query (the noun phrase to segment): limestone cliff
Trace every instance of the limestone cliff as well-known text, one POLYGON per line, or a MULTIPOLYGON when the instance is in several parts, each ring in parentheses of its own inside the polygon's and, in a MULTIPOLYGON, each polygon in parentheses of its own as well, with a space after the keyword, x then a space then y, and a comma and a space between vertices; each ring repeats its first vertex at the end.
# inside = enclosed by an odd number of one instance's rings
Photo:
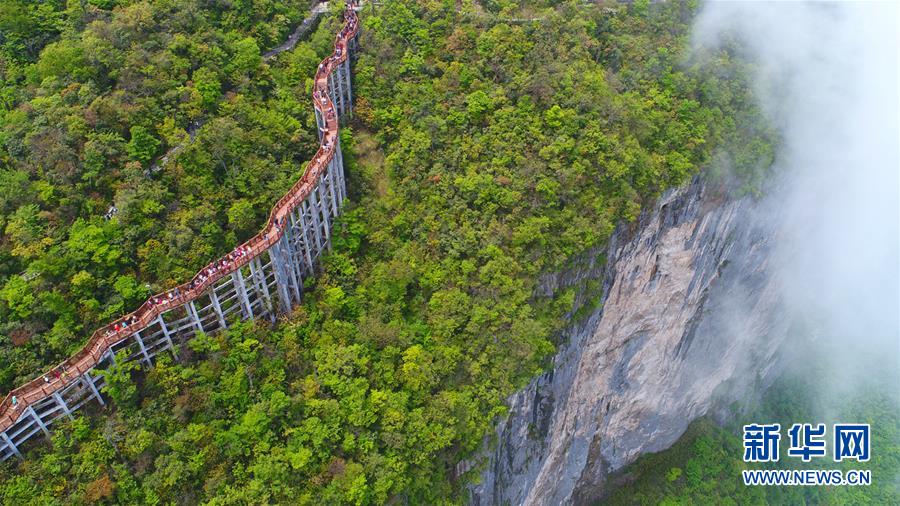
MULTIPOLYGON (((786 333, 786 321, 780 309, 778 279, 771 275, 769 255, 775 232, 770 220, 763 219, 752 198, 731 199, 718 194, 697 179, 691 185, 667 193, 638 223, 617 230, 608 247, 606 266, 601 274, 590 264, 584 275, 600 275, 604 281, 603 305, 571 332, 554 361, 553 369, 510 398, 510 416, 497 427, 497 441, 480 484, 471 488, 473 504, 587 504, 601 495, 608 474, 635 460, 642 453, 658 451, 670 446, 694 419, 751 393, 761 391, 772 379, 778 367, 775 352, 786 333)), ((581 277, 567 272, 542 284, 551 289, 581 277)))

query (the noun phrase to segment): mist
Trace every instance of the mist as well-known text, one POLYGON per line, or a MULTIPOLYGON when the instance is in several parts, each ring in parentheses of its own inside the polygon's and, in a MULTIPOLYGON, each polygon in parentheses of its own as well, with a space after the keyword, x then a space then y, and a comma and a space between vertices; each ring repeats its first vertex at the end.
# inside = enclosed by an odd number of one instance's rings
POLYGON ((821 389, 823 406, 834 405, 860 387, 862 379, 876 372, 890 378, 895 387, 900 368, 900 170, 900 146, 898 80, 898 5, 891 3, 808 3, 731 2, 705 4, 695 26, 693 43, 696 48, 715 48, 728 37, 735 37, 757 67, 753 80, 759 104, 780 134, 782 140, 762 204, 779 228, 773 265, 784 286, 784 302, 793 319, 802 323, 803 332, 787 337, 793 348, 785 358, 788 367, 806 359, 818 359, 825 374, 821 389))

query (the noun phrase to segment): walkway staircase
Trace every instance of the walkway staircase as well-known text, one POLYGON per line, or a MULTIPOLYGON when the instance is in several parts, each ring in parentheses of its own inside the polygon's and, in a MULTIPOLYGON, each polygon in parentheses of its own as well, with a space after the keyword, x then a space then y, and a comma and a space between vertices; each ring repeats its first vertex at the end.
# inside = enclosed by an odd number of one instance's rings
POLYGON ((332 224, 340 212, 347 193, 338 133, 340 119, 352 116, 351 55, 357 50, 359 26, 355 2, 349 0, 344 13, 344 24, 335 38, 334 52, 321 63, 316 71, 313 98, 320 142, 319 148, 300 179, 274 206, 263 230, 228 254, 205 267, 189 282, 150 298, 137 310, 96 331, 81 350, 43 375, 11 391, 0 404, 0 460, 21 455, 20 447, 33 436, 43 434, 49 438, 51 425, 92 401, 106 405, 102 393, 105 382, 101 371, 121 358, 151 366, 156 356, 192 338, 199 332, 211 333, 226 328, 235 321, 262 318, 274 321, 278 314, 288 312, 301 301, 304 279, 312 275, 323 252, 330 249, 332 224))

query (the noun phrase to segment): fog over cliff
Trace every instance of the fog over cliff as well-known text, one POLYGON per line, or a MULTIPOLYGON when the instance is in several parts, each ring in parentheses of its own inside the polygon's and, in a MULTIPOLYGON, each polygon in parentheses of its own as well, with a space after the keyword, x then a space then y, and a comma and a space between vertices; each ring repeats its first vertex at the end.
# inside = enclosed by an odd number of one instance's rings
POLYGON ((781 136, 774 166, 759 198, 739 194, 725 199, 709 178, 696 178, 690 185, 666 193, 633 227, 620 226, 609 242, 603 268, 591 261, 580 268, 548 276, 540 283, 547 294, 585 279, 603 279, 603 303, 582 323, 572 325, 554 359, 552 369, 509 398, 510 415, 497 426, 495 446, 479 483, 471 487, 472 504, 589 504, 603 496, 609 476, 644 454, 669 448, 693 420, 704 415, 732 416, 734 403, 750 405, 788 368, 813 361, 821 395, 812 401, 822 407, 821 421, 831 420, 873 372, 890 372, 889 392, 897 392, 900 297, 900 207, 897 52, 897 6, 886 4, 804 4, 748 2, 706 4, 695 23, 693 59, 701 59, 727 42, 756 64, 757 98, 781 136))
MULTIPOLYGON (((785 302, 795 318, 807 323, 820 345, 830 350, 829 383, 821 385, 824 397, 841 398, 857 376, 871 372, 874 366, 898 371, 900 284, 900 220, 898 167, 900 99, 898 95, 898 19, 900 8, 893 2, 787 3, 754 2, 718 2, 705 5, 695 25, 694 42, 697 47, 714 47, 725 37, 737 37, 750 59, 758 63, 756 82, 759 101, 783 137, 774 169, 777 178, 763 205, 782 226, 772 259, 782 281, 785 302)), ((795 349, 787 364, 804 359, 803 351, 795 349)))

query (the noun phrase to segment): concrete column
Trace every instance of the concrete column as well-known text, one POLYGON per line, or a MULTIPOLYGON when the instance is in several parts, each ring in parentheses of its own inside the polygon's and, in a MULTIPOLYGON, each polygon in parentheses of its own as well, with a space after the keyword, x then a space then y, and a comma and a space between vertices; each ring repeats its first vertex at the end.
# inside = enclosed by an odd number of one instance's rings
POLYGON ((337 99, 336 105, 339 116, 343 116, 346 112, 341 82, 342 80, 340 76, 341 72, 341 67, 339 64, 336 69, 331 73, 332 81, 332 86, 336 89, 334 89, 337 99))
MULTIPOLYGON (((291 287, 298 303, 301 299, 302 291, 302 278, 300 274, 297 270, 297 266, 294 260, 294 256, 288 234, 286 233, 279 242, 284 262, 283 266, 291 281, 291 287)), ((291 305, 293 307, 293 300, 291 305)))
POLYGON ((341 94, 342 108, 345 120, 349 117, 350 107, 349 100, 348 102, 349 93, 347 89, 348 81, 345 68, 343 64, 338 66, 340 83, 339 90, 341 94))
POLYGON ((322 238, 321 226, 319 216, 319 207, 317 201, 315 189, 310 194, 308 200, 308 208, 315 234, 317 249, 317 254, 321 252, 325 243, 323 243, 322 238))
POLYGON ((74 419, 67 405, 62 397, 58 392, 54 392, 53 395, 54 398, 58 404, 62 409, 65 415, 71 420, 74 419))
POLYGON ((320 143, 321 142, 324 134, 325 126, 325 121, 321 113, 317 107, 314 107, 315 116, 316 120, 317 128, 317 132, 320 143))
POLYGON ((336 93, 334 85, 333 73, 328 76, 327 80, 328 86, 328 90, 333 106, 335 109, 336 114, 340 114, 339 104, 336 93))
POLYGON ((284 233, 282 250, 285 251, 285 256, 286 262, 290 265, 296 264, 297 253, 294 246, 294 235, 295 231, 292 225, 291 213, 289 211, 284 223, 284 233))
POLYGON ((294 252, 294 258, 291 263, 291 267, 293 270, 296 278, 296 282, 295 286, 298 303, 302 300, 302 295, 304 288, 304 282, 303 273, 299 259, 301 254, 294 252))
POLYGON ((161 314, 157 318, 157 322, 161 329, 169 347, 172 351, 174 356, 175 351, 174 348, 174 344, 169 331, 161 314))
POLYGON ((329 89, 330 89, 335 110, 338 117, 338 122, 340 117, 343 113, 342 108, 341 94, 338 81, 337 72, 337 68, 329 74, 329 89))
POLYGON ((291 225, 298 230, 298 236, 303 245, 304 252, 304 256, 308 270, 311 275, 314 271, 314 265, 312 261, 306 227, 302 215, 302 204, 290 214, 291 225), (297 216, 295 217, 295 212, 297 216))
POLYGON ((302 231, 299 227, 292 211, 287 216, 288 227, 291 231, 290 238, 290 246, 292 254, 292 263, 296 265, 299 273, 303 276, 306 263, 304 254, 305 248, 303 241, 302 231))
POLYGON ((49 432, 46 426, 34 410, 32 406, 29 406, 24 412, 29 415, 34 419, 36 423, 44 433, 49 440, 51 437, 49 432))
POLYGON ((224 317, 224 314, 221 308, 220 302, 214 286, 210 288, 209 293, 213 308, 217 316, 217 318, 222 329, 227 328, 226 321, 224 317))
POLYGON ((255 257, 248 263, 251 274, 251 278, 255 280, 256 287, 262 295, 264 302, 264 307, 269 314, 270 320, 274 320, 273 310, 270 293, 266 282, 266 278, 259 257, 255 257))
POLYGON ((17 447, 4 431, 3 433, 0 433, 0 437, 2 437, 2 439, 16 456, 21 459, 23 458, 17 447))
POLYGON ((189 314, 195 327, 198 332, 203 332, 204 330, 198 313, 193 300, 190 300, 186 305, 189 314))
POLYGON ((282 263, 279 258, 280 254, 276 243, 267 250, 270 257, 273 268, 276 278, 276 284, 281 302, 282 308, 286 314, 291 309, 291 300, 287 289, 288 279, 282 267, 282 263))
POLYGON ((338 214, 338 200, 336 194, 336 172, 335 168, 336 160, 336 153, 332 158, 327 169, 328 175, 328 186, 331 200, 332 216, 337 218, 338 214))
POLYGON ((135 331, 132 335, 139 346, 141 352, 144 358, 144 360, 148 367, 152 365, 151 358, 147 352, 146 348, 142 339, 141 340, 140 331, 135 331))
POLYGON ((323 216, 325 220, 326 227, 324 228, 326 237, 329 243, 334 219, 330 209, 332 206, 332 195, 330 191, 330 174, 328 174, 328 169, 326 166, 326 172, 328 181, 326 181, 326 177, 323 177, 316 189, 317 190, 323 216))
POLYGON ((237 288, 239 298, 241 302, 245 317, 254 321, 254 317, 251 305, 247 294, 246 287, 242 272, 241 272, 240 268, 232 273, 233 282, 237 288))
POLYGON ((293 307, 295 290, 294 289, 294 282, 292 273, 289 268, 290 262, 288 255, 284 247, 284 234, 282 238, 275 246, 278 252, 278 266, 283 277, 285 289, 287 293, 286 307, 288 311, 293 307))
POLYGON ((344 67, 344 76, 346 80, 345 87, 346 85, 347 103, 347 111, 350 118, 352 118, 352 103, 353 105, 352 88, 351 79, 352 75, 350 71, 350 54, 345 60, 343 65, 344 67))
POLYGON ((331 231, 331 223, 330 216, 327 210, 325 203, 321 201, 321 197, 324 193, 321 182, 319 183, 310 194, 316 202, 316 217, 320 211, 325 220, 325 226, 323 230, 326 248, 329 252, 331 249, 331 243, 330 239, 331 231))
POLYGON ((337 160, 338 187, 340 198, 339 207, 341 207, 347 195, 343 160, 341 147, 340 146, 340 136, 338 135, 336 139, 335 156, 337 160))
POLYGON ((82 376, 83 381, 85 382, 92 392, 94 396, 102 406, 105 406, 105 403, 92 378, 89 373, 90 372, 85 372, 82 376))

